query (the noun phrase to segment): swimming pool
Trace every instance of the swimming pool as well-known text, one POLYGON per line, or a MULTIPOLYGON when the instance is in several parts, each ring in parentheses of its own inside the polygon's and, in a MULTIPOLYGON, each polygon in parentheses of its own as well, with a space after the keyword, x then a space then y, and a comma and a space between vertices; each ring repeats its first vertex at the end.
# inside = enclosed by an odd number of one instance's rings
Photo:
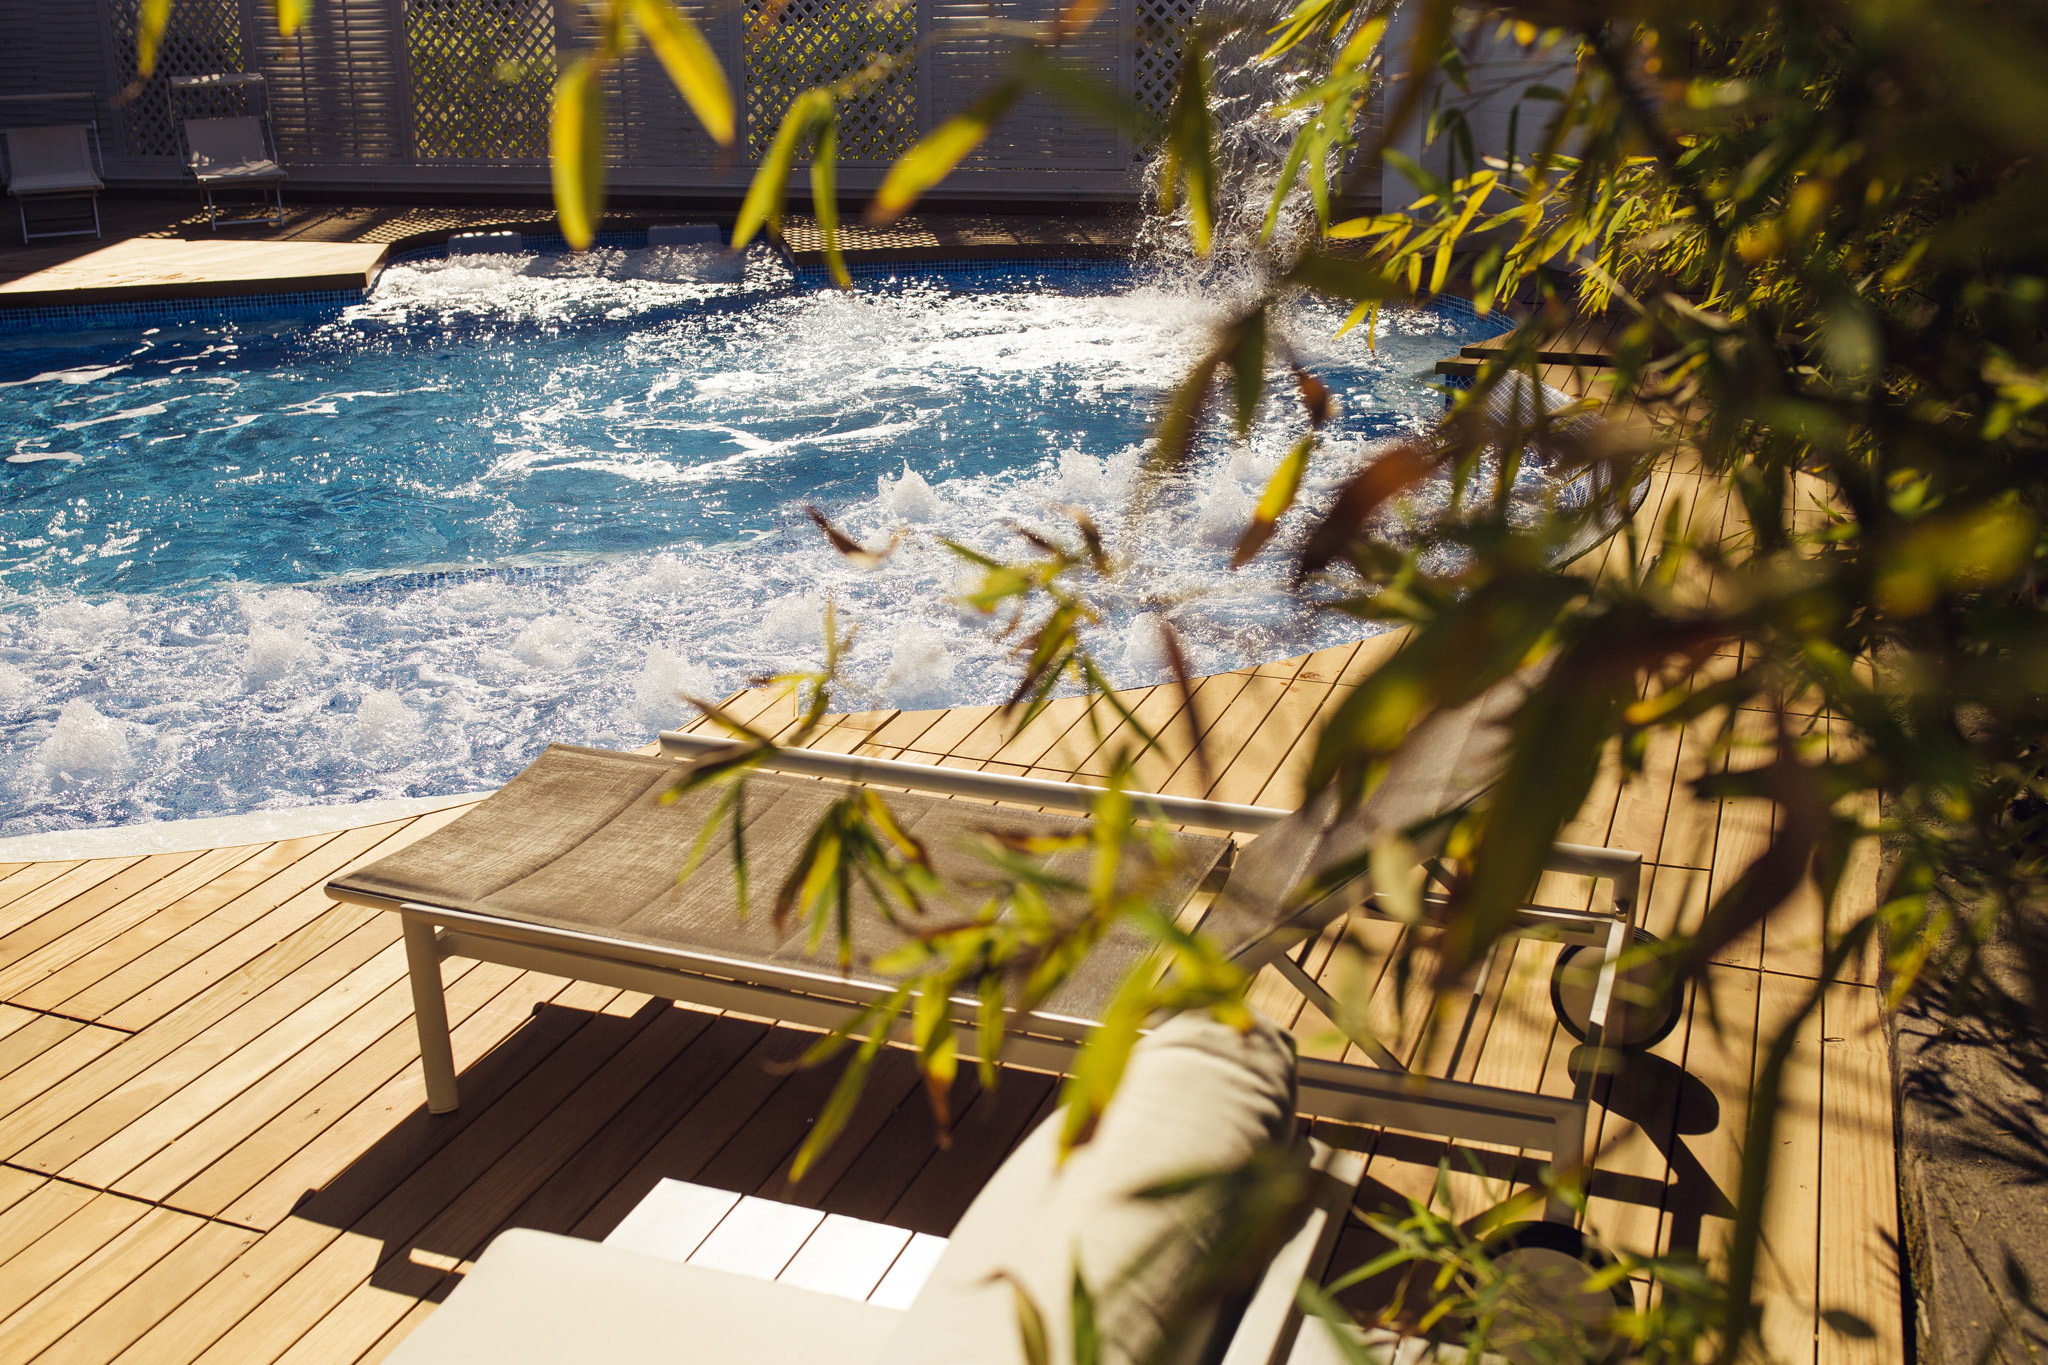
MULTIPOLYGON (((687 715, 676 690, 716 695, 816 658, 827 596, 857 625, 844 705, 926 707, 999 701, 1015 667, 987 623, 951 603, 962 572, 939 538, 1014 554, 1013 522, 1055 530, 1062 502, 1088 508, 1130 570, 1100 594, 1099 651, 1119 685, 1157 681, 1165 670, 1151 616, 1171 614, 1204 673, 1354 639, 1357 624, 1300 610, 1284 593, 1284 542, 1242 573, 1228 571, 1229 547, 1299 421, 1278 399, 1247 446, 1215 443, 1139 513, 1129 500, 1153 406, 1202 346, 1216 296, 1165 270, 1110 266, 907 271, 845 295, 804 282, 760 252, 740 285, 670 279, 660 254, 615 247, 584 254, 420 259, 391 266, 365 304, 298 318, 206 316, 113 332, 0 336, 0 834, 478 789, 504 780, 549 740, 636 746, 687 715), (807 500, 872 544, 904 528, 903 547, 873 574, 840 560, 801 515, 807 500)), ((1492 328, 1449 311, 1392 314, 1373 353, 1360 332, 1332 340, 1337 312, 1304 304, 1289 323, 1304 360, 1330 379, 1344 410, 1306 496, 1320 501, 1375 443, 1422 427, 1442 406, 1427 380, 1432 361, 1492 328)))

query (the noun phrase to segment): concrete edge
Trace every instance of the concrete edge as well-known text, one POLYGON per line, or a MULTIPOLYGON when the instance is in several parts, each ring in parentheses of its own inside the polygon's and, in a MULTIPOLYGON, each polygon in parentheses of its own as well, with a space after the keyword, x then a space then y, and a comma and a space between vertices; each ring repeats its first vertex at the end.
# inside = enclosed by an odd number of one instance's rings
POLYGON ((492 793, 481 791, 432 797, 382 800, 258 811, 238 816, 147 822, 120 826, 52 832, 0 838, 0 862, 59 861, 136 856, 226 848, 336 832, 406 818, 479 801, 492 793))

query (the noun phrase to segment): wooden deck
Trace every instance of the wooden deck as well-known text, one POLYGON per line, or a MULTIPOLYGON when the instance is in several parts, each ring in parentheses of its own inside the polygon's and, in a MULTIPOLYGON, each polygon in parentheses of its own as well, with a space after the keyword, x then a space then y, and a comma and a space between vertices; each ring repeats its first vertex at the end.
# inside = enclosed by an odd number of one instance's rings
MULTIPOLYGON (((663 1176, 943 1236, 1006 1151, 1052 1102, 1053 1078, 1012 1070, 992 1092, 963 1075, 943 1151, 906 1057, 889 1055, 836 1151, 799 1187, 787 1167, 832 1078, 785 1068, 808 1039, 798 1029, 488 965, 450 962, 448 997, 465 1104, 446 1117, 425 1113, 402 953, 393 916, 331 904, 319 888, 337 870, 384 854, 456 817, 460 811, 254 847, 88 861, 0 865, 0 1361, 341 1362, 377 1360, 429 1312, 498 1229, 523 1225, 600 1238, 663 1176)), ((1871 968, 1861 965, 1800 1031, 1769 1209, 1765 1330, 1775 1357, 1817 1365, 1902 1359, 1889 1069, 1871 968), (1822 1311, 1854 1313, 1876 1331, 1862 1340, 1825 1327, 1822 1311)), ((1757 1038, 1813 991, 1827 914, 1804 902, 1713 964, 1674 1034, 1601 1088, 1589 1225, 1619 1244, 1714 1255, 1727 1235, 1757 1038)), ((1194 695, 1211 767, 1191 760, 1177 688, 1138 689, 1128 699, 1166 741, 1139 764, 1156 790, 1291 806, 1318 723, 1394 641, 1385 637, 1202 680, 1194 695)), ((1684 782, 1720 764, 1755 761, 1689 734, 1658 739, 1642 776, 1625 784, 1611 765, 1566 838, 1641 850, 1649 860, 1648 925, 1659 932, 1687 922, 1762 850, 1774 817, 1768 803, 1693 801, 1684 782)), ((1020 735, 989 708, 842 715, 816 739, 819 747, 1051 778, 1100 775, 1118 735, 1096 736, 1079 702, 1060 702, 1020 735)), ((1570 1093, 1574 1049, 1547 1006, 1548 950, 1525 944, 1505 980, 1475 1003, 1472 1028, 1422 1064, 1492 1085, 1570 1093)), ((1457 1211, 1474 1213, 1530 1171, 1512 1153, 1357 1129, 1329 1136, 1369 1148, 1368 1192, 1423 1194, 1448 1154, 1457 1211)), ((1728 508, 1682 463, 1659 472, 1638 521, 1647 536, 1676 504, 1681 526, 1703 538, 1732 532, 1728 508)), ((1323 1056, 1344 1044, 1274 979, 1257 984, 1258 999, 1323 1056)), ((745 693, 733 704, 771 728, 788 717, 771 697, 745 693)), ((1357 971, 1329 936, 1311 950, 1317 973, 1357 971)), ((1876 893, 1874 859, 1848 879, 1863 904, 1876 893)), ((1379 982, 1374 1005, 1397 1036, 1389 982, 1379 982)), ((1813 745, 1835 742, 1826 716, 1805 716, 1813 745)), ((1588 572, 1623 569, 1618 542, 1588 572)), ((1370 1236, 1355 1228, 1344 1254, 1370 1254, 1370 1236)))
MULTIPOLYGON (((534 206, 439 208, 286 204, 284 223, 276 227, 211 229, 193 207, 197 195, 145 200, 107 199, 100 205, 107 235, 37 243, 0 242, 0 310, 99 305, 159 300, 361 289, 374 280, 388 253, 441 243, 451 232, 510 230, 553 236, 560 231, 552 209, 534 206)), ((926 214, 880 229, 849 222, 841 248, 849 263, 861 265, 999 258, 1126 258, 1134 237, 1129 216, 1074 214, 986 215, 926 214)), ((658 223, 715 221, 730 229, 732 212, 684 208, 671 210, 625 210, 605 215, 601 231, 639 231, 658 223)), ((787 225, 789 257, 799 268, 823 265, 822 240, 812 219, 792 216, 787 225)))

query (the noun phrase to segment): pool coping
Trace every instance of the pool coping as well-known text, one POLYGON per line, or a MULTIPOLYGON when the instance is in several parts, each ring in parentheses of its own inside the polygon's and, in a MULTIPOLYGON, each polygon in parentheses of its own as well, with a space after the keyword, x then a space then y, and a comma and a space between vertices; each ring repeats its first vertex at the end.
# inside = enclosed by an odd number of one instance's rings
POLYGON ((233 816, 209 817, 36 833, 0 838, 0 863, 144 856, 256 844, 323 834, 403 819, 481 800, 491 792, 476 791, 429 797, 380 799, 350 803, 261 810, 233 816))

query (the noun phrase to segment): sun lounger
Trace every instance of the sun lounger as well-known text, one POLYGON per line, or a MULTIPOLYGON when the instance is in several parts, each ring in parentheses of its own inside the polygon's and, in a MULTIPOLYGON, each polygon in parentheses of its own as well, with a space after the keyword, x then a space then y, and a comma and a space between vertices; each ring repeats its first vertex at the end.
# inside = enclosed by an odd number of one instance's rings
MULTIPOLYGON (((458 1100, 438 964, 447 956, 489 961, 811 1026, 835 1027, 850 1009, 884 998, 894 986, 868 964, 903 938, 873 907, 855 910, 856 955, 844 972, 807 955, 800 925, 778 931, 763 907, 743 918, 721 864, 728 833, 715 831, 705 867, 679 885, 675 874, 717 796, 705 790, 666 805, 657 800, 679 771, 675 760, 555 745, 490 799, 418 844, 327 883, 330 897, 401 914, 431 1111, 448 1112, 458 1100)), ((1200 928, 1248 970, 1274 967, 1335 1020, 1336 1004, 1288 953, 1348 912, 1375 908, 1362 880, 1309 906, 1291 909, 1291 893, 1304 877, 1482 792, 1498 770, 1517 693, 1507 686, 1418 726, 1369 800, 1340 820, 1326 801, 1291 812, 1160 797, 1159 815, 1175 824, 1260 833, 1239 853, 1200 928)), ((1085 811, 1094 792, 1085 787, 789 749, 749 786, 747 848, 757 884, 774 886, 842 785, 819 777, 909 789, 888 799, 896 817, 931 848, 942 875, 972 865, 952 843, 990 825, 1031 834, 1078 829, 1075 817, 941 799, 939 794, 1085 811)), ((1376 1039, 1358 1039, 1378 1066, 1302 1060, 1299 1113, 1547 1152, 1560 1172, 1577 1170, 1584 1158, 1586 1098, 1517 1092, 1409 1073, 1376 1039)), ((1600 1042, 1613 998, 1614 962, 1635 931, 1640 854, 1562 846, 1552 867, 1613 881, 1613 911, 1526 908, 1519 932, 1592 948, 1602 963, 1582 1022, 1600 1042)), ((1010 1022, 1006 1061, 1062 1072, 1149 943, 1135 927, 1114 931, 1039 1010, 1010 1022)), ((1230 853, 1226 839, 1182 831, 1160 904, 1186 904, 1230 853)), ((686 758, 732 741, 668 733, 664 749, 686 758)), ((955 1021, 967 1049, 975 1032, 975 1001, 959 1001, 955 1021)), ((1086 854, 1054 854, 1053 871, 1086 854)))
POLYGON ((96 196, 104 187, 101 175, 96 123, 5 129, 7 192, 16 199, 24 240, 85 234, 102 235, 96 196), (27 211, 28 200, 57 200, 87 198, 91 207, 93 226, 31 232, 27 211))
POLYGON ((283 221, 281 182, 288 177, 277 159, 266 116, 243 115, 234 117, 186 119, 181 125, 187 148, 187 166, 202 189, 211 226, 277 225, 283 221), (259 200, 267 211, 264 215, 224 220, 219 219, 215 191, 235 187, 267 188, 275 197, 274 207, 259 200))

